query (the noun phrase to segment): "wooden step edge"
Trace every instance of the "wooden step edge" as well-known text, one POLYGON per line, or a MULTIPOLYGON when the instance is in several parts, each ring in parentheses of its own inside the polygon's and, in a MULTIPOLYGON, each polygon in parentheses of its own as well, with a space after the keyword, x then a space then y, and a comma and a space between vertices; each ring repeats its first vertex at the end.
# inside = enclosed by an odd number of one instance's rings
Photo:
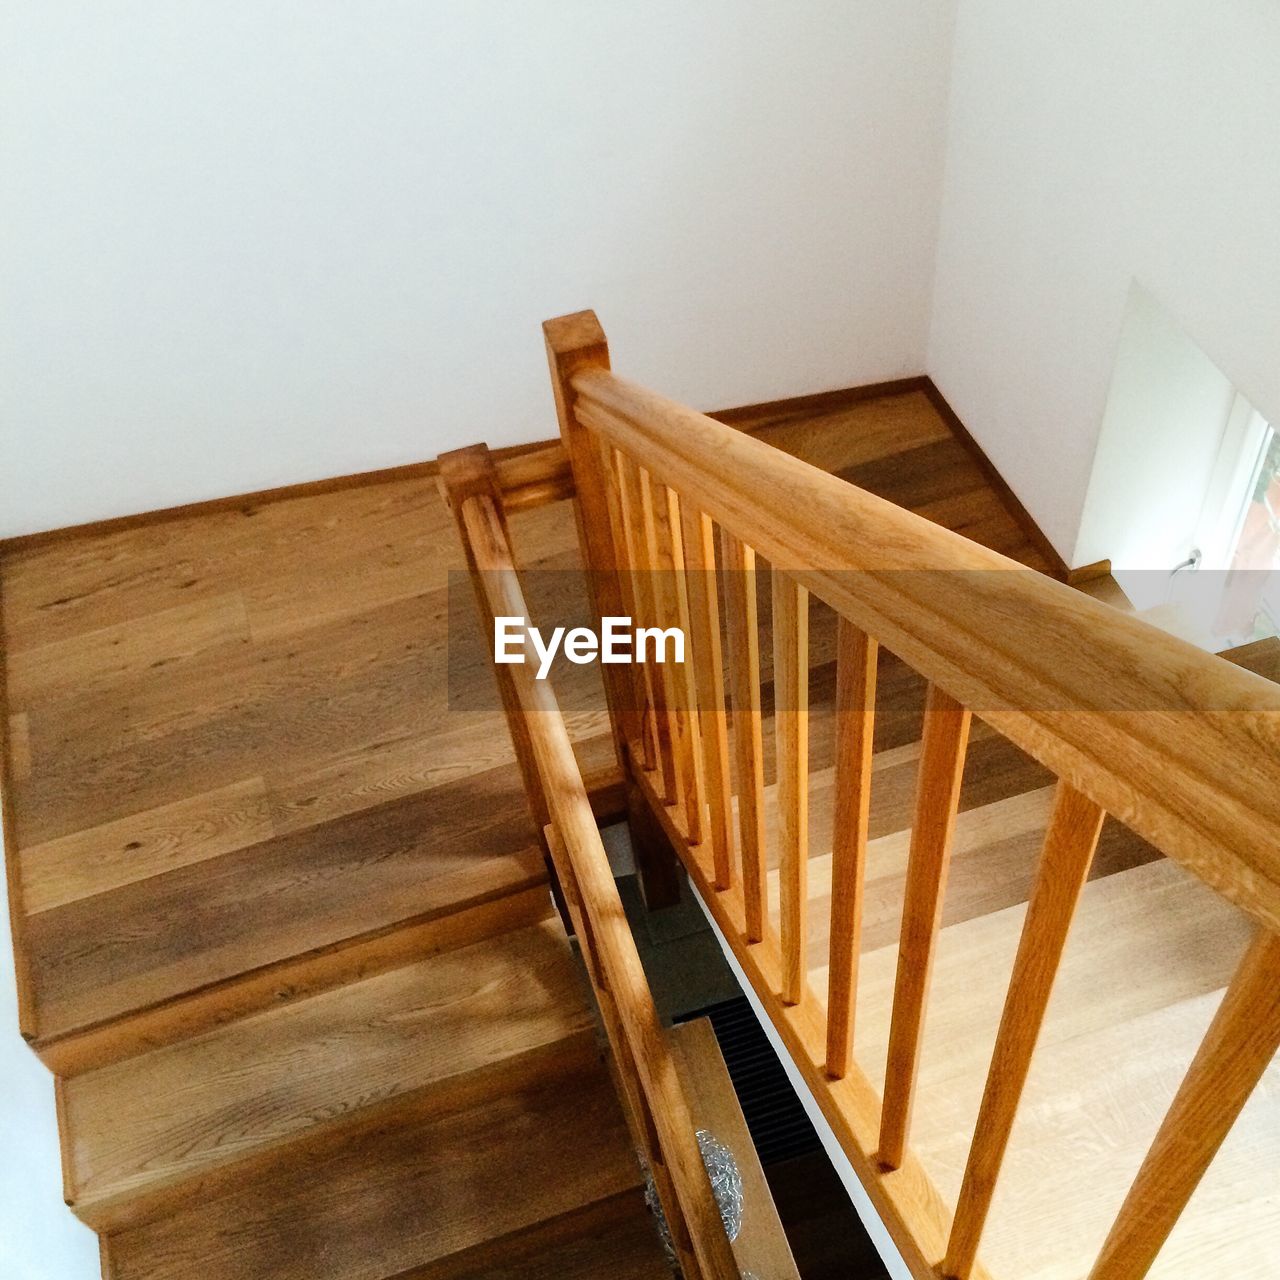
MULTIPOLYGON (((530 1047, 501 1060, 313 1124, 310 1128, 266 1143, 254 1150, 239 1150, 227 1158, 168 1179, 101 1190, 91 1197, 80 1196, 74 1184, 74 1164, 64 1161, 64 1178, 68 1180, 67 1203, 79 1219, 96 1231, 107 1234, 146 1224, 197 1199, 213 1199, 226 1189, 243 1186, 246 1181, 268 1181, 275 1170, 347 1142, 398 1119, 418 1121, 478 1106, 497 1096, 539 1087, 582 1072, 600 1061, 594 1026, 588 1025, 566 1036, 530 1047)), ((58 1125, 65 1131, 60 1104, 58 1125)))
POLYGON ((346 938, 103 1022, 34 1041, 32 1047, 55 1076, 73 1076, 210 1030, 241 1017, 296 1000, 438 953, 540 922, 553 911, 541 854, 528 858, 529 870, 522 883, 506 884, 491 896, 472 899, 460 910, 440 909, 346 938))
MULTIPOLYGON (((349 1238, 365 1255, 355 1268, 362 1280, 387 1280, 437 1264, 501 1233, 484 1227, 471 1196, 491 1199, 506 1221, 505 1232, 524 1232, 571 1209, 613 1197, 641 1185, 641 1171, 630 1151, 617 1107, 604 1075, 600 1052, 592 1044, 577 1061, 564 1055, 543 1080, 516 1079, 494 1098, 442 1114, 421 1098, 403 1108, 386 1123, 354 1137, 347 1131, 328 1133, 271 1170, 231 1183, 220 1194, 197 1198, 176 1215, 184 1234, 193 1229, 217 1251, 208 1260, 210 1272, 243 1280, 270 1274, 251 1247, 255 1237, 278 1255, 289 1236, 304 1227, 297 1217, 316 1213, 313 1198, 333 1200, 327 1180, 332 1173, 357 1198, 367 1184, 374 1194, 357 1213, 361 1234, 349 1238), (401 1223, 390 1211, 404 1209, 406 1195, 419 1180, 436 1186, 433 1162, 472 1164, 470 1148, 458 1148, 474 1130, 478 1133, 476 1152, 513 1149, 525 1179, 509 1190, 493 1177, 493 1155, 479 1157, 490 1169, 486 1183, 469 1182, 464 1193, 473 1230, 451 1248, 441 1250, 430 1240, 421 1261, 382 1264, 376 1272, 368 1264, 396 1243, 380 1236, 379 1224, 398 1234, 401 1223), (575 1180, 576 1192, 570 1197, 557 1177, 537 1179, 540 1170, 553 1167, 575 1180), (588 1125, 581 1149, 574 1143, 574 1125, 588 1125), (530 1112, 543 1115, 544 1124, 532 1128, 524 1118, 530 1112), (281 1210, 282 1198, 293 1207, 287 1217, 281 1210), (542 1147, 557 1151, 550 1165, 542 1147), (398 1177, 388 1182, 388 1160, 398 1177)), ((179 1273, 164 1264, 165 1246, 148 1237, 149 1226, 102 1233, 103 1274, 109 1280, 126 1270, 133 1277, 155 1274, 138 1261, 159 1258, 165 1275, 179 1273)), ((352 1272, 325 1266, 307 1273, 307 1280, 335 1280, 352 1272)), ((448 1218, 449 1203, 416 1198, 412 1202, 438 1217, 448 1218)), ((174 1229, 161 1217, 157 1228, 163 1233, 174 1229)), ((339 1204, 329 1204, 330 1213, 345 1212, 339 1204)))
POLYGON ((694 1123, 712 1134, 734 1154, 743 1184, 743 1213, 740 1233, 731 1246, 740 1270, 773 1280, 800 1280, 799 1273, 710 1020, 701 1018, 672 1027, 670 1034, 675 1051, 677 1069, 687 1094, 694 1123))
POLYGON ((663 1256, 655 1224, 644 1201, 643 1187, 637 1186, 607 1196, 523 1230, 505 1234, 420 1267, 397 1273, 385 1280, 471 1280, 498 1267, 510 1268, 579 1238, 604 1233, 640 1218, 645 1219, 645 1229, 652 1233, 655 1280, 670 1280, 671 1272, 663 1256))

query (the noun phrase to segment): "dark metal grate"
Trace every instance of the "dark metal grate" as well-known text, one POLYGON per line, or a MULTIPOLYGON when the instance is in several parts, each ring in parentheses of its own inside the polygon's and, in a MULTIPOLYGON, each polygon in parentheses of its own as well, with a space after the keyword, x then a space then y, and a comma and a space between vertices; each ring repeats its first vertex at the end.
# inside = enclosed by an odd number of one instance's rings
POLYGON ((757 1020, 746 997, 736 997, 680 1016, 677 1021, 683 1022, 706 1016, 711 1022, 752 1139, 763 1165, 820 1150, 821 1142, 766 1035, 757 1020))

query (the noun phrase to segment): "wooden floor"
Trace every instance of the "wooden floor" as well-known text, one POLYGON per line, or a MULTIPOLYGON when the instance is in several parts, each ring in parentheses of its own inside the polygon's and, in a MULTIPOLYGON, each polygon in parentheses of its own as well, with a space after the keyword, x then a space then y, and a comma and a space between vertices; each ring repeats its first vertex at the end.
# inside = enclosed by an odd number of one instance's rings
MULTIPOLYGON (((999 1280, 1076 1280, 1085 1275, 1250 937, 1248 922, 1236 910, 1115 821, 1108 818, 1066 953, 982 1249, 984 1263, 999 1280)), ((1040 767, 978 723, 965 769, 910 1142, 945 1199, 955 1203, 1030 889, 1049 813, 1052 788, 1040 767)), ((1156 1280, 1191 1280, 1207 1274, 1262 1280, 1280 1274, 1280 1205, 1275 1174, 1280 1143, 1280 1065, 1278 1060, 1248 1106, 1150 1274, 1156 1280)), ((916 743, 880 750, 874 759, 855 1056, 873 1086, 883 1089, 909 841, 916 743)), ((833 804, 830 767, 811 774, 808 961, 811 986, 821 1002, 826 999, 833 804)), ((777 928, 777 870, 770 873, 771 913, 777 928)))
MULTIPOLYGON (((12 817, 26 974, 25 1029, 59 1062, 110 1057, 112 1026, 147 1011, 153 1037, 203 1025, 224 1002, 209 995, 236 981, 243 1008, 272 1002, 315 974, 317 956, 327 957, 322 982, 338 981, 338 952, 363 965, 389 927, 421 923, 544 878, 506 734, 497 728, 487 651, 477 632, 456 538, 432 478, 420 477, 196 515, 6 553, 0 561, 12 817)), ((912 391, 822 415, 780 416, 753 424, 766 439, 1029 563, 1044 563, 922 393, 912 391)), ((564 572, 530 575, 535 616, 540 593, 571 597, 578 552, 567 502, 515 515, 512 530, 524 566, 564 572)), ((583 667, 581 678, 558 690, 587 768, 608 760, 596 670, 583 667)))
MULTIPOLYGON (((214 1179, 222 1156, 200 1137, 201 1111, 142 1155, 130 1152, 132 1076, 113 1076, 111 1062, 146 1049, 152 1099, 181 1096, 188 1082, 182 1038, 203 1030, 229 1065, 246 1056, 256 1025, 231 1021, 258 1008, 347 1040, 344 1005, 367 996, 380 1007, 421 998, 413 963, 447 945, 476 975, 505 973, 511 960, 483 943, 500 929, 533 945, 546 910, 545 874, 521 794, 450 517, 428 475, 197 515, 5 552, 0 560, 11 837, 25 1031, 57 1071, 81 1075, 63 1095, 64 1114, 83 1119, 72 1188, 112 1223, 117 1199, 149 1170, 214 1179)), ((1128 832, 1109 822, 1044 1040, 1047 1047, 1010 1155, 1009 1194, 998 1200, 983 1252, 1000 1280, 1075 1280, 1132 1173, 1244 940, 1236 919, 1128 832)), ((1047 774, 980 724, 970 749, 914 1138, 944 1195, 954 1196, 1047 808, 1047 774)), ((745 424, 772 443, 1043 571, 1050 565, 923 393, 910 391, 826 413, 779 415, 745 424)), ((882 654, 858 1056, 874 1082, 881 1080, 923 687, 893 655, 882 654)), ((1153 1276, 1280 1275, 1280 1206, 1275 1189, 1280 1082, 1272 1075, 1214 1168, 1153 1276)), ((834 619, 813 606, 812 979, 825 989, 834 619)), ((562 621, 584 609, 571 511, 563 502, 514 515, 512 529, 536 621, 562 621)), ((596 670, 576 667, 558 689, 585 768, 606 763, 610 752, 596 670)), ((195 1210, 151 1231, 146 1254, 185 1274, 207 1228, 195 1210)), ((263 1144, 325 1106, 325 1069, 258 1133, 263 1144)), ((456 1249, 475 1249, 475 1274, 562 1274, 558 1262, 489 1270, 484 1249, 460 1228, 456 1249)), ((414 1030, 406 1028, 386 1088, 417 1087, 414 1030)), ((593 1256, 577 1235, 546 1244, 572 1275, 593 1256)), ((452 1121, 424 1113, 413 1142, 452 1121)), ((331 1156, 336 1188, 357 1152, 331 1156)), ((552 1093, 529 1103, 534 1112, 562 1105, 552 1093)), ((220 1089, 250 1087, 234 1069, 220 1089)), ((288 1264, 313 1275, 305 1253, 288 1264)))

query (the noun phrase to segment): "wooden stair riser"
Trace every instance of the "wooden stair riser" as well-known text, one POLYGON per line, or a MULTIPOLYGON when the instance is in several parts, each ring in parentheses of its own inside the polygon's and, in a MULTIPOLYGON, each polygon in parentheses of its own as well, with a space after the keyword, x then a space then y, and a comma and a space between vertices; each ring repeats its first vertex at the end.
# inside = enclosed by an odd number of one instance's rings
POLYGON ((385 1123, 386 1116, 409 1107, 418 1117, 466 1108, 592 1060, 594 1030, 579 972, 559 922, 548 920, 235 1022, 214 1032, 59 1084, 59 1109, 69 1200, 81 1218, 100 1230, 140 1222, 246 1175, 252 1168, 277 1166, 332 1132, 356 1132, 385 1123))
POLYGON ((99 1197, 91 1201, 77 1201, 75 1188, 67 1188, 67 1204, 81 1221, 99 1233, 117 1232, 151 1223, 204 1199, 213 1199, 248 1179, 268 1185, 275 1174, 401 1120, 418 1122, 473 1107, 532 1086, 578 1075, 600 1061, 596 1032, 588 1027, 572 1037, 541 1046, 458 1079, 427 1086, 318 1125, 302 1135, 229 1160, 195 1175, 141 1190, 99 1197))
POLYGON ((411 1275, 498 1237, 511 1237, 598 1201, 609 1201, 640 1184, 640 1169, 629 1147, 615 1097, 597 1065, 589 1073, 564 1077, 543 1087, 501 1097, 469 1110, 424 1118, 399 1113, 391 1123, 317 1149, 264 1180, 248 1179, 212 1198, 196 1200, 167 1219, 105 1236, 109 1280, 181 1280, 197 1269, 204 1280, 383 1280, 411 1275))
POLYGON ((553 907, 541 859, 530 855, 526 885, 454 911, 444 911, 353 938, 238 977, 76 1033, 31 1043, 38 1056, 57 1076, 72 1077, 207 1032, 235 1020, 362 979, 412 961, 529 925, 550 917, 553 907))

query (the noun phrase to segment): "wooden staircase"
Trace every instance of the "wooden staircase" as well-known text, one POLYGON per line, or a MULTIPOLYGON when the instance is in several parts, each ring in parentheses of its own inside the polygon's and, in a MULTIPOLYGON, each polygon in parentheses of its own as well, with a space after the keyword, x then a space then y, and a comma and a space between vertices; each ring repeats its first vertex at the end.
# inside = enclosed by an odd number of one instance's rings
MULTIPOLYGON (((641 1152, 653 1171, 688 1276, 728 1277, 753 1264, 781 1280, 797 1276, 712 1036, 692 1026, 668 1044, 640 971, 619 985, 617 965, 635 964, 631 937, 609 917, 610 877, 585 885, 567 864, 581 940, 571 943, 555 910, 547 852, 507 739, 477 690, 493 691, 486 636, 455 605, 446 576, 466 563, 432 468, 266 503, 245 503, 3 549, 5 855, 23 1036, 54 1073, 66 1203, 100 1235, 103 1276, 147 1280, 198 1273, 225 1280, 331 1277, 335 1280, 617 1276, 648 1280, 671 1275, 643 1194, 641 1152), (726 1134, 756 1198, 735 1258, 721 1228, 693 1135, 699 1124, 726 1134), (650 1036, 639 1049, 618 1034, 624 1025, 650 1036), (479 709, 453 711, 447 696, 459 692, 479 709)), ((577 712, 583 761, 608 755, 604 710, 577 712)), ((616 767, 591 791, 586 821, 621 812, 616 767)), ((547 552, 574 546, 570 528, 548 528, 547 552)))
POLYGON ((102 1234, 103 1274, 116 1280, 159 1280, 193 1273, 222 1278, 461 1276, 498 1274, 532 1251, 564 1254, 564 1275, 595 1275, 607 1248, 637 1276, 662 1276, 666 1269, 639 1194, 640 1171, 599 1048, 584 983, 559 920, 544 918, 254 1012, 58 1081, 67 1200, 79 1217, 102 1234))
MULTIPOLYGON (((1167 1280, 1275 1274, 1274 1140, 1280 1133, 1269 1038, 1280 1034, 1269 932, 1280 910, 1273 801, 1194 748, 1212 735, 1193 720, 1191 748, 1130 741, 1103 707, 1095 742, 1046 693, 1061 693, 1037 640, 1063 662, 1083 635, 1099 641, 1099 687, 1129 691, 1149 668, 1142 635, 1032 574, 1012 577, 1018 608, 983 575, 1056 567, 988 483, 968 447, 902 392, 858 431, 818 431, 804 415, 764 416, 752 440, 611 376, 602 334, 588 314, 548 326, 564 446, 504 459, 466 450, 444 466, 451 513, 423 474, 348 495, 227 511, 218 527, 178 520, 144 549, 131 531, 5 558, 6 851, 24 1034, 56 1075, 67 1203, 101 1235, 104 1276, 388 1280, 669 1275, 641 1199, 639 1150, 652 1167, 688 1280, 793 1277, 795 1266, 768 1201, 730 1249, 692 1141, 697 1124, 741 1130, 705 1032, 659 1026, 600 846, 596 817, 628 807, 645 877, 659 898, 682 861, 917 1280, 1167 1280), (685 624, 695 651, 688 673, 606 673, 608 712, 572 671, 555 696, 521 670, 497 672, 513 743, 496 731, 495 711, 454 713, 443 696, 446 678, 489 682, 485 632, 448 668, 446 630, 468 628, 443 580, 467 552, 483 617, 526 610, 507 518, 533 532, 537 567, 590 567, 594 608, 685 624), (1195 1148, 1162 1146, 1157 1127, 1210 1023, 1208 1064, 1193 1069, 1195 1148), (951 558, 975 586, 921 591, 909 577, 951 558), (1045 861, 1056 848, 1080 881, 1045 907, 1045 861), (551 904, 548 855, 579 940, 581 967, 551 904), (994 619, 1025 631, 1026 662, 996 651, 994 619), (557 503, 577 491, 582 555, 557 503), (1064 954, 1043 941, 1046 910, 1059 933, 1076 917, 1064 954), (1033 988, 1002 1022, 1012 974, 1033 988), (633 599, 625 570, 660 575, 633 599), (1141 1165, 1144 1193, 1116 1216, 1141 1165), (280 566, 309 566, 289 589, 280 566)), ((1247 733, 1224 721, 1242 779, 1274 781, 1275 698, 1154 639, 1153 663, 1253 716, 1247 733)), ((1236 657, 1276 678, 1274 645, 1236 657)))

